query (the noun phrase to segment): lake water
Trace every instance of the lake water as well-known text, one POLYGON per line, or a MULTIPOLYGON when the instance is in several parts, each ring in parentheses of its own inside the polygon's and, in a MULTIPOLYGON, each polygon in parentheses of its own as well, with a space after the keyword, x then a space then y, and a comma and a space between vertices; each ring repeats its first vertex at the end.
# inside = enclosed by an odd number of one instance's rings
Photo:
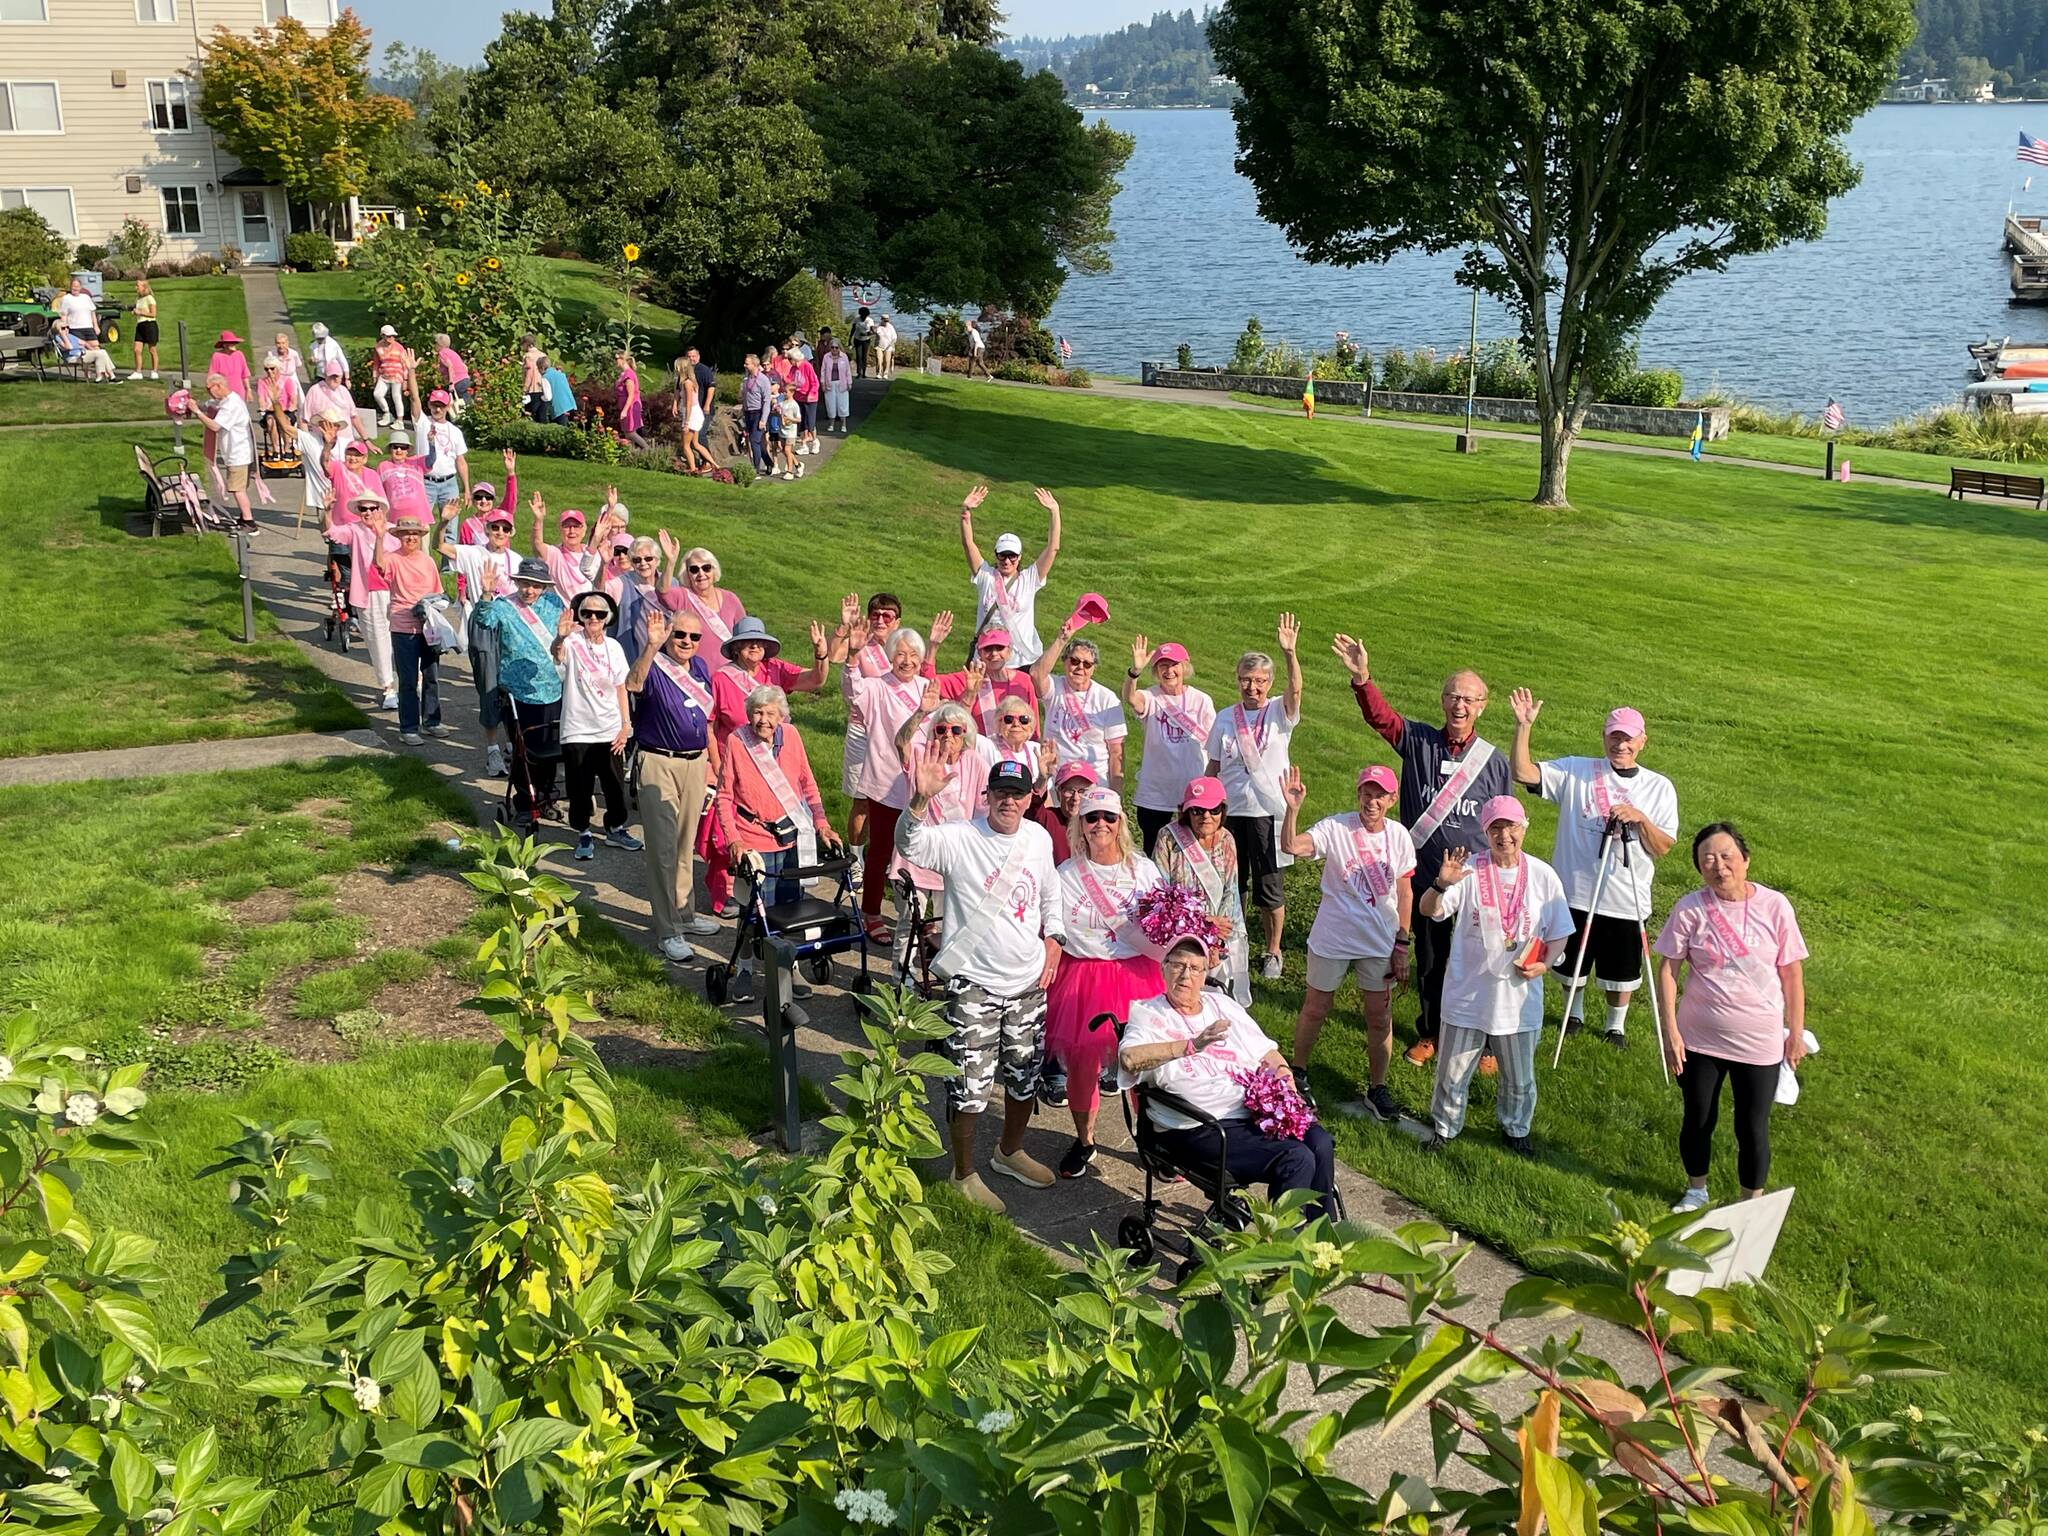
MULTIPOLYGON (((1865 173, 1861 185, 1834 205, 1822 240, 1736 260, 1726 272, 1682 279, 1652 317, 1641 342, 1643 363, 1679 368, 1690 392, 1714 386, 1770 406, 1816 413, 1833 395, 1855 423, 1869 425, 1959 397, 1967 361, 1964 346, 1989 334, 2048 341, 2048 307, 2010 306, 2001 220, 2010 199, 2023 211, 2048 211, 2048 172, 2015 161, 2017 131, 2048 132, 2048 106, 1903 106, 1877 107, 1855 125, 1848 142, 1865 173), (2037 176, 2037 196, 2020 190, 2028 171, 2037 176)), ((1234 130, 1225 110, 1115 112, 1101 116, 1137 140, 1114 211, 1113 271, 1098 278, 1071 277, 1047 322, 1074 345, 1076 365, 1134 375, 1141 359, 1169 361, 1183 340, 1205 364, 1225 362, 1248 315, 1258 314, 1268 337, 1326 350, 1340 328, 1372 347, 1462 346, 1469 330, 1470 297, 1451 282, 1457 258, 1406 255, 1382 267, 1322 268, 1301 261, 1256 210, 1253 189, 1233 170, 1234 130)), ((1481 335, 1508 334, 1506 314, 1482 304, 1481 335)))

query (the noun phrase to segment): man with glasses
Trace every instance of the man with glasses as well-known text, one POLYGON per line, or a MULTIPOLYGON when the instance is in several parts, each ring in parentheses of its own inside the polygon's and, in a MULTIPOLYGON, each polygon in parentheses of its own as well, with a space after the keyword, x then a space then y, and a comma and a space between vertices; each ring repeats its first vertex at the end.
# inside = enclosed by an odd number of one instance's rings
MULTIPOLYGON (((1441 690, 1442 726, 1407 717, 1394 710, 1370 678, 1368 650, 1359 640, 1342 633, 1334 635, 1332 649, 1351 674, 1354 696, 1365 720, 1401 755, 1399 822, 1408 829, 1415 847, 1414 890, 1427 890, 1435 881, 1446 854, 1455 849, 1475 854, 1488 846, 1479 815, 1481 807, 1496 797, 1513 795, 1508 758, 1475 733, 1489 698, 1486 683, 1475 671, 1459 670, 1446 677, 1441 690)), ((1420 999, 1417 1042, 1404 1054, 1410 1063, 1423 1066, 1435 1058, 1442 1017, 1442 998, 1453 928, 1450 918, 1424 915, 1417 911, 1412 945, 1420 999)), ((1490 1055, 1481 1062, 1480 1072, 1490 1076, 1494 1063, 1490 1055)))
POLYGON ((699 823, 719 788, 719 756, 711 725, 713 672, 700 653, 704 630, 694 614, 669 615, 656 605, 645 612, 646 643, 633 664, 625 686, 633 702, 633 733, 640 752, 640 807, 650 874, 650 899, 654 927, 663 955, 680 965, 696 957, 689 937, 715 935, 718 925, 695 911, 694 855, 699 823))
POLYGON ((996 542, 994 564, 985 561, 974 536, 973 513, 989 495, 987 485, 976 485, 963 500, 961 514, 962 545, 977 594, 977 633, 998 626, 1010 635, 1016 663, 1027 668, 1041 656, 1042 646, 1035 622, 1035 599, 1048 579, 1060 545, 1062 527, 1059 503, 1045 487, 1038 487, 1034 495, 1049 517, 1047 541, 1035 563, 1023 563, 1021 538, 1011 531, 1000 534, 996 542))
POLYGON ((415 422, 415 437, 420 449, 420 460, 428 502, 436 513, 449 503, 469 496, 471 489, 466 440, 461 428, 451 421, 453 399, 445 390, 435 389, 428 397, 427 412, 415 422))
POLYGON ((488 629, 496 645, 498 687, 511 705, 506 723, 512 730, 513 755, 509 769, 515 822, 529 838, 538 834, 541 820, 555 814, 555 789, 559 763, 562 683, 551 654, 565 606, 553 587, 553 576, 544 561, 528 556, 515 569, 512 596, 482 601, 471 618, 472 637, 488 629))
POLYGON ((1023 1150, 1022 1140, 1035 1106, 1043 1047, 1047 986, 1058 966, 1064 927, 1051 843, 1042 828, 1025 820, 1032 777, 1014 764, 998 763, 987 776, 987 809, 970 820, 935 823, 928 814, 933 799, 948 787, 948 768, 935 750, 918 756, 911 770, 912 798, 896 829, 895 844, 904 859, 936 874, 943 882, 947 918, 933 973, 944 979, 950 1034, 941 1049, 961 1071, 946 1083, 955 1192, 997 1213, 1004 1203, 985 1185, 976 1167, 977 1125, 1001 1076, 1005 1103, 1002 1132, 990 1167, 1035 1189, 1052 1186, 1056 1175, 1023 1150))

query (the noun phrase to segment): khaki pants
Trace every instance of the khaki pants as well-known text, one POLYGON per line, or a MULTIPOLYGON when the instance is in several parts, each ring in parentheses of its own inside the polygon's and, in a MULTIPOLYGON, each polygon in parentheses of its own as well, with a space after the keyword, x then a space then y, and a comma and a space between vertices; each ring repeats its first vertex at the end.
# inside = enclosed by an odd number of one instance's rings
POLYGON ((709 773, 709 755, 687 760, 643 749, 639 758, 640 784, 639 805, 650 875, 650 899, 656 939, 678 937, 693 911, 694 851, 709 773))

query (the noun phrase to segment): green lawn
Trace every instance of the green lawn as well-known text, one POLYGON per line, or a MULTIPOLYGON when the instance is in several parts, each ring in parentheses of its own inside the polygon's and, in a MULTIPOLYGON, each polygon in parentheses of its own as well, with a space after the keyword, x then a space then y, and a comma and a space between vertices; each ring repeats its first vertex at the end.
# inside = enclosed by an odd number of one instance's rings
MULTIPOLYGON (((15 366, 0 373, 0 425, 163 419, 163 398, 179 374, 178 321, 187 322, 187 361, 193 376, 201 378, 220 331, 231 328, 250 341, 241 279, 232 275, 156 279, 150 284, 159 301, 163 381, 126 381, 134 365, 134 284, 109 280, 105 285, 107 298, 121 303, 120 339, 109 348, 121 380, 113 385, 84 386, 72 378, 41 383, 15 366)), ((254 366, 270 343, 267 337, 246 350, 254 366)))
MULTIPOLYGON (((68 431, 54 442, 32 432, 0 433, 0 482, 11 489, 0 505, 0 533, 8 550, 0 609, 0 695, 15 703, 0 722, 0 757, 357 727, 367 721, 286 639, 258 605, 256 643, 242 645, 239 585, 229 543, 220 536, 136 536, 126 530, 143 503, 130 432, 68 431)), ((171 451, 167 429, 143 438, 154 456, 171 451)), ((294 485, 279 502, 297 499, 294 485)), ((196 463, 196 435, 187 443, 196 463)))
MULTIPOLYGON (((1028 487, 1047 482, 1067 509, 1064 553, 1040 612, 1048 628, 1083 589, 1108 595, 1105 657, 1115 667, 1134 629, 1192 644, 1204 685, 1227 691, 1230 657, 1271 643, 1274 613, 1299 612, 1309 687, 1297 751, 1316 814, 1340 808, 1357 765, 1389 756, 1359 720, 1327 639, 1338 628, 1362 635, 1396 704, 1427 713, 1446 670, 1470 663, 1493 683, 1489 733, 1506 745, 1506 689, 1525 682, 1550 701, 1536 743, 1545 756, 1596 750, 1599 719, 1622 699, 1650 718, 1649 760, 1678 783, 1686 835, 1708 819, 1738 818, 1757 847, 1756 878, 1790 892, 1809 940, 1810 1023, 1823 1044, 1801 1105, 1777 1116, 1774 1179, 1801 1191, 1772 1272, 1796 1293, 1818 1300, 1842 1280, 1950 1349, 1957 1380, 1934 1391, 2008 1421, 2035 1411, 2048 1352, 2048 1297, 2038 1258, 2048 1237, 2048 1110, 2039 944, 2048 852, 1996 818, 1953 813, 1951 781, 1995 784, 1997 807, 2048 801, 2040 713, 2025 703, 2040 663, 2029 614, 2048 596, 2048 519, 2025 508, 1953 503, 1924 492, 1590 452, 1573 461, 1574 512, 1533 509, 1535 446, 1499 442, 1461 458, 1450 438, 1235 412, 908 378, 822 475, 742 491, 634 473, 618 478, 640 528, 649 514, 719 553, 731 586, 789 642, 849 587, 900 591, 914 623, 970 600, 955 531, 959 496, 978 479, 994 485, 981 533, 1017 528, 1034 549, 1045 527, 1028 487)), ((1631 1054, 1581 1044, 1544 1080, 1534 1164, 1501 1154, 1482 1087, 1466 1144, 1432 1163, 1392 1133, 1345 1129, 1349 1157, 1458 1227, 1525 1255, 1550 1234, 1601 1222, 1603 1190, 1638 1215, 1661 1210, 1678 1188, 1676 1093, 1663 1086, 1643 1018, 1631 1054)), ((1361 1086, 1355 1014, 1348 1002, 1317 1063, 1326 1096, 1361 1086)), ((605 478, 594 465, 529 466, 552 503, 594 504, 605 478)), ((833 761, 835 707, 799 703, 815 761, 833 761)), ((1297 967, 1312 910, 1310 871, 1297 871, 1287 948, 1297 967)), ((1262 1014, 1284 1036, 1297 996, 1297 976, 1266 994, 1262 1014)), ((1426 1104, 1427 1074, 1402 1065, 1393 1086, 1411 1110, 1426 1104)), ((1660 910, 1692 884, 1681 850, 1660 882, 1660 910)), ((1553 813, 1537 806, 1531 846, 1547 850, 1553 813)))

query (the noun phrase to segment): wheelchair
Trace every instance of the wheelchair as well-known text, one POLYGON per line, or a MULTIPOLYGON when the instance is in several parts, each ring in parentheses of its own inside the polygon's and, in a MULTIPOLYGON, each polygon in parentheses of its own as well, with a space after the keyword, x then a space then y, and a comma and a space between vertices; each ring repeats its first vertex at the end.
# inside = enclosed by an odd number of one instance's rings
POLYGON ((763 938, 782 938, 792 944, 800 967, 815 985, 830 982, 834 954, 858 950, 860 967, 850 989, 865 994, 872 986, 866 925, 850 880, 852 857, 844 853, 809 865, 791 866, 769 876, 751 859, 744 861, 734 879, 740 914, 730 960, 707 966, 705 984, 706 999, 716 1006, 728 1001, 742 958, 754 954, 763 938), (768 905, 766 889, 779 880, 805 881, 830 878, 834 883, 829 899, 803 894, 792 902, 768 905))

